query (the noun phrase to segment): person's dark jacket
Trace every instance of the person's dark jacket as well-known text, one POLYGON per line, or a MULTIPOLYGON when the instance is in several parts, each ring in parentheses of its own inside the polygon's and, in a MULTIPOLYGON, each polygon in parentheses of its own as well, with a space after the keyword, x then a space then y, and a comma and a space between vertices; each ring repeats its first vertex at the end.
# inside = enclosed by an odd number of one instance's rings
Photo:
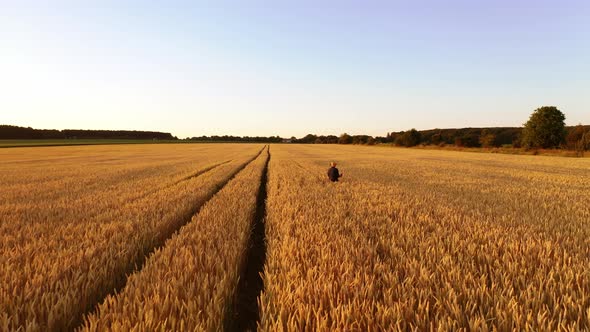
POLYGON ((328 171, 328 176, 330 180, 330 181, 334 182, 338 181, 338 179, 342 176, 339 174, 339 170, 335 167, 331 167, 328 171))

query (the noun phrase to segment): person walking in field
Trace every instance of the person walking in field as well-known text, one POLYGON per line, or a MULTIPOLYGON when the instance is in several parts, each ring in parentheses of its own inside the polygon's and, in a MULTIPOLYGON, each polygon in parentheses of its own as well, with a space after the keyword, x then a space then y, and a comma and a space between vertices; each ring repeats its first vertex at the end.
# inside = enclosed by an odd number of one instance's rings
POLYGON ((331 166, 328 171, 328 176, 329 180, 333 182, 337 182, 342 175, 336 167, 336 162, 331 162, 330 164, 331 166))

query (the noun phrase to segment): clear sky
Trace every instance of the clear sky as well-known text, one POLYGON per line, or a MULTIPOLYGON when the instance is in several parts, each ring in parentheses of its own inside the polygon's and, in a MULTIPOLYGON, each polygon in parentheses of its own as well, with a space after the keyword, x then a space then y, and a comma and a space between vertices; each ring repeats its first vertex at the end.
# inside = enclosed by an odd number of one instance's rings
POLYGON ((590 1, 582 0, 346 1, 113 1, 0 1, 0 124, 62 129, 125 129, 166 131, 181 137, 213 134, 302 136, 308 133, 385 135, 388 131, 471 126, 521 126, 535 108, 545 105, 557 105, 566 115, 566 124, 590 123, 590 1))

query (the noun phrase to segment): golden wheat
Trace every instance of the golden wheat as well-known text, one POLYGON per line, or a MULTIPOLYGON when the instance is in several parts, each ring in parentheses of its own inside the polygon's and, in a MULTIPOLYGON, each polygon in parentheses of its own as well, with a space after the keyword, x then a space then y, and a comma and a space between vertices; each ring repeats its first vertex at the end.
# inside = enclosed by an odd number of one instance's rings
POLYGON ((227 321, 238 282, 238 278, 246 250, 256 208, 257 193, 261 184, 261 177, 268 155, 264 153, 251 163, 210 200, 177 235, 170 239, 162 249, 154 253, 141 271, 131 276, 122 292, 114 296, 109 296, 96 313, 87 317, 84 330, 91 331, 117 330, 132 331, 220 331, 227 321))
POLYGON ((103 297, 124 282, 125 276, 156 245, 162 242, 177 228, 226 181, 260 150, 261 145, 195 146, 145 146, 65 148, 33 148, 6 150, 0 152, 7 162, 2 164, 2 179, 11 185, 6 200, 1 201, 0 246, 0 326, 8 330, 21 329, 34 331, 71 329, 79 323, 83 314, 103 297), (33 196, 38 193, 48 193, 41 202, 33 196), (104 177, 109 179, 99 185, 93 185, 95 180, 104 177), (132 165, 127 174, 126 162, 132 165), (27 188, 18 190, 19 183, 27 188), (143 170, 155 166, 156 170, 143 170), (177 157, 179 162, 169 162, 177 157), (31 190, 29 195, 20 193, 31 190), (76 203, 78 196, 83 203, 76 203))
MULTIPOLYGON (((273 145, 269 167, 266 233, 268 248, 263 291, 259 299, 261 315, 258 327, 261 331, 501 330, 590 330, 590 232, 590 159, 575 159, 349 146, 273 145), (340 183, 328 183, 325 173, 329 161, 339 161, 345 176, 340 183)), ((0 264, 0 330, 59 330, 75 328, 92 306, 118 286, 127 285, 116 295, 107 297, 98 310, 85 318, 84 330, 219 330, 227 327, 251 227, 266 153, 241 170, 261 150, 261 145, 213 145, 159 146, 82 147, 0 150, 0 196, 0 264), (146 258, 152 248, 161 244, 203 204, 201 211, 157 252, 146 258), (148 262, 125 282, 125 274, 145 258, 148 262), (210 200, 204 203, 237 172, 237 176, 210 200)))
POLYGON ((590 196, 587 191, 590 180, 590 160, 541 157, 507 156, 399 149, 303 146, 274 147, 270 166, 267 230, 268 251, 264 277, 265 288, 260 300, 262 315, 259 328, 266 331, 324 330, 361 331, 392 330, 586 330, 590 328, 590 196), (340 161, 345 176, 339 184, 327 183, 324 173, 330 160, 340 161))

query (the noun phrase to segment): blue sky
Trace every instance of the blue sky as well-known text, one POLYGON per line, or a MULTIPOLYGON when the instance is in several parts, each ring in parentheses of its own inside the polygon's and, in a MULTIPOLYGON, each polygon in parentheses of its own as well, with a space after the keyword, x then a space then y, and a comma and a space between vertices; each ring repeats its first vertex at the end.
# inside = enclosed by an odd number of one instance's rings
POLYGON ((125 129, 168 131, 180 137, 217 134, 302 136, 308 133, 325 134, 343 133, 381 135, 396 130, 476 126, 521 126, 536 107, 556 104, 566 115, 566 124, 590 123, 590 1, 536 1, 252 1, 12 1, 0 0, 0 123, 46 128, 125 129))

